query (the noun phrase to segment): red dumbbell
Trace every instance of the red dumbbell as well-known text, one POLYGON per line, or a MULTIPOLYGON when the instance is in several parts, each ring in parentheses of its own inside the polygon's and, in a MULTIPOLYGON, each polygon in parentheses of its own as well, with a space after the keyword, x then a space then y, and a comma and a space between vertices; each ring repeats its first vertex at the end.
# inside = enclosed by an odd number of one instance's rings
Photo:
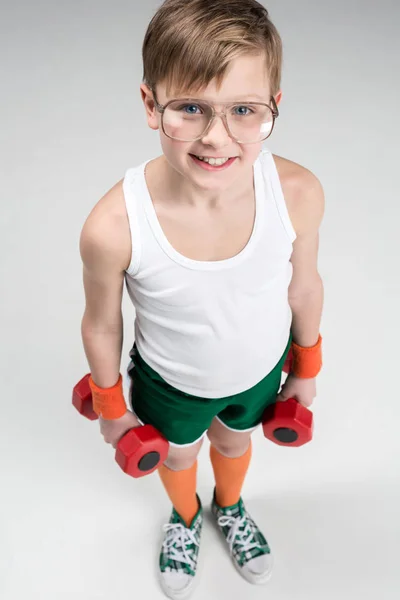
MULTIPOLYGON (((147 475, 155 471, 167 458, 169 449, 169 443, 152 425, 144 425, 132 429, 125 434, 119 441, 117 445, 115 457, 116 461, 124 472, 132 477, 137 478, 147 475)), ((89 383, 90 374, 86 374, 78 383, 73 390, 72 402, 78 412, 90 420, 94 420, 98 419, 98 415, 93 411, 92 395, 89 383)))
POLYGON ((290 349, 287 355, 283 368, 283 372, 289 374, 291 370, 293 359, 293 357, 292 350, 290 349))
MULTIPOLYGON (((278 445, 298 447, 311 441, 313 433, 313 416, 312 412, 302 405, 294 398, 289 398, 286 402, 280 402, 280 401, 268 406, 263 416, 263 429, 265 437, 278 445)), ((284 372, 289 373, 291 369, 292 359, 292 353, 290 349, 283 368, 284 372)))

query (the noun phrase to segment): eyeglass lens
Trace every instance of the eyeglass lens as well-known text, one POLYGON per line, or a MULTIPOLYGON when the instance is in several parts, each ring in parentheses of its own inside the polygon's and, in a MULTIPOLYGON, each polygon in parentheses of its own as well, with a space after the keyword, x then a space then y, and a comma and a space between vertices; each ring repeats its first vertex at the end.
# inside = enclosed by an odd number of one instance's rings
MULTIPOLYGON (((170 103, 166 108, 163 114, 163 124, 165 133, 172 138, 183 141, 192 141, 201 137, 207 128, 212 116, 212 109, 208 104, 199 102, 193 103, 176 100, 170 103)), ((237 104, 229 107, 226 114, 229 129, 232 135, 237 141, 245 143, 256 142, 264 140, 271 134, 274 124, 274 118, 272 110, 265 104, 237 104)))

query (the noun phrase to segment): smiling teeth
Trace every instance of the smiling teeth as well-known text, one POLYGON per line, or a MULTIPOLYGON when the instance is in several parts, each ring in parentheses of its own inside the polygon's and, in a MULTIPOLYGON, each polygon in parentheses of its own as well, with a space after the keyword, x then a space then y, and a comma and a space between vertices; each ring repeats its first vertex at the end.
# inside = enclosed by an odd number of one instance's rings
POLYGON ((198 159, 208 163, 209 164, 215 166, 220 166, 227 162, 230 159, 228 158, 222 158, 218 159, 201 157, 200 156, 196 156, 198 159))

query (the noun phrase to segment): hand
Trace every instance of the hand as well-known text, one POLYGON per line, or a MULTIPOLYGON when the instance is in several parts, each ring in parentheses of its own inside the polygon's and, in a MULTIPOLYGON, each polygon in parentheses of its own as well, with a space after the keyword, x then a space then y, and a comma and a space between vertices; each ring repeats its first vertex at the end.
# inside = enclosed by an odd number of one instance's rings
POLYGON ((307 408, 311 406, 316 395, 316 378, 305 379, 296 377, 292 374, 289 374, 280 392, 277 397, 277 401, 285 401, 290 398, 294 397, 301 404, 307 408))
POLYGON ((105 442, 111 444, 115 449, 119 441, 127 431, 135 427, 139 427, 140 423, 131 411, 128 410, 121 418, 110 420, 106 420, 99 416, 100 431, 104 438, 105 442))

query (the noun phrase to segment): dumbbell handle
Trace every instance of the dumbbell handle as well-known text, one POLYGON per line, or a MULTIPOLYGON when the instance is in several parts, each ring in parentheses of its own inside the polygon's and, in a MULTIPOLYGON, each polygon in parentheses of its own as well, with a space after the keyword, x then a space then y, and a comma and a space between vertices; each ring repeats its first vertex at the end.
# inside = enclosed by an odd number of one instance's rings
POLYGON ((292 350, 290 349, 288 353, 282 370, 286 373, 289 374, 291 370, 293 359, 292 350))

